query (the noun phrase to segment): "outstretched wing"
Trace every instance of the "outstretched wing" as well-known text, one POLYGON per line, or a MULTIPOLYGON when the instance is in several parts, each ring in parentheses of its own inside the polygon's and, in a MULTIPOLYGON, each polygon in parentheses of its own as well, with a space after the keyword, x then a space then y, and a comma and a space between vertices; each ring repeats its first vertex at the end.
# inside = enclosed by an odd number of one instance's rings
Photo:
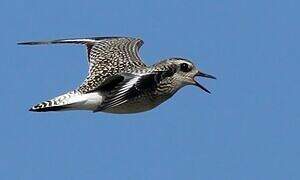
POLYGON ((78 90, 83 93, 87 93, 92 91, 96 89, 106 78, 114 75, 118 73, 125 72, 133 68, 145 67, 146 66, 142 61, 139 56, 138 52, 140 47, 143 45, 143 41, 141 39, 126 37, 93 37, 95 38, 72 39, 63 39, 48 41, 25 42, 17 44, 26 45, 55 44, 83 44, 87 46, 87 52, 88 56, 89 68, 88 76, 78 90))

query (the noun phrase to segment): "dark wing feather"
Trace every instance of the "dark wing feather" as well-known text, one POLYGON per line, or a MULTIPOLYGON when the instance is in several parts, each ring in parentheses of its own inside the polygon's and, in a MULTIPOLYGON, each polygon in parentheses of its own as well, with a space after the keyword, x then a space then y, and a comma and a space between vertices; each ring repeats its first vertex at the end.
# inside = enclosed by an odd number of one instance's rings
POLYGON ((107 78, 98 89, 106 94, 106 98, 105 99, 101 104, 95 111, 99 111, 117 106, 127 102, 128 101, 143 95, 148 92, 155 91, 157 85, 163 76, 162 77, 162 72, 154 72, 156 73, 151 73, 143 75, 136 75, 128 73, 123 73, 116 75, 115 75, 111 78, 107 78))

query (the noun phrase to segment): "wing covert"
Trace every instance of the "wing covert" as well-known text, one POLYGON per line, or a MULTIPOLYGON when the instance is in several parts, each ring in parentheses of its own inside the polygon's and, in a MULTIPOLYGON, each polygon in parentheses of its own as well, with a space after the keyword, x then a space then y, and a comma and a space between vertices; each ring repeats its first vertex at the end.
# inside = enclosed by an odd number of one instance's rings
POLYGON ((108 77, 112 76, 118 73, 127 72, 134 68, 144 67, 146 66, 142 61, 139 56, 138 52, 143 43, 143 41, 139 39, 131 38, 110 38, 96 41, 90 49, 88 47, 89 65, 89 72, 87 78, 79 88, 82 93, 87 93, 94 90, 96 88, 108 77))

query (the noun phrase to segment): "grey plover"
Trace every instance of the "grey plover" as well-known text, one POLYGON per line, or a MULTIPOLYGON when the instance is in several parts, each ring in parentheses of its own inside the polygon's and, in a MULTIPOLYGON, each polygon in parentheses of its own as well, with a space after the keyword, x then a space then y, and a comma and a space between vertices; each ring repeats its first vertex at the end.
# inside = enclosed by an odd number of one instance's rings
POLYGON ((200 76, 215 79, 215 77, 204 73, 196 68, 192 62, 183 58, 169 58, 161 61, 151 66, 147 66, 141 59, 138 53, 139 49, 143 44, 142 39, 127 37, 96 37, 92 38, 72 39, 61 39, 49 41, 42 41, 22 42, 17 44, 24 45, 59 44, 84 44, 87 48, 87 52, 89 68, 88 75, 82 84, 77 89, 44 102, 38 104, 32 107, 30 111, 42 112, 51 111, 76 110, 90 110, 94 112, 125 113, 136 113, 150 110, 159 105, 171 97, 181 88, 187 85, 194 85, 209 93, 209 91, 195 80, 195 76, 200 76))

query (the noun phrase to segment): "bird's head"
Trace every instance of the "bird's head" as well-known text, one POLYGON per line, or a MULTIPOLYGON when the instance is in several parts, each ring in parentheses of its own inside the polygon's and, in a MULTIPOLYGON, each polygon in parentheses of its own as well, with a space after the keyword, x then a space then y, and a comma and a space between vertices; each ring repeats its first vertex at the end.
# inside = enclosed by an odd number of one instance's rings
POLYGON ((176 88, 178 89, 187 85, 194 85, 200 88, 206 92, 209 93, 211 92, 208 90, 194 79, 197 77, 203 77, 207 78, 216 79, 214 76, 207 74, 201 71, 190 61, 186 59, 180 58, 171 58, 164 61, 164 64, 170 67, 171 66, 174 70, 174 74, 172 75, 173 83, 175 83, 176 88))

